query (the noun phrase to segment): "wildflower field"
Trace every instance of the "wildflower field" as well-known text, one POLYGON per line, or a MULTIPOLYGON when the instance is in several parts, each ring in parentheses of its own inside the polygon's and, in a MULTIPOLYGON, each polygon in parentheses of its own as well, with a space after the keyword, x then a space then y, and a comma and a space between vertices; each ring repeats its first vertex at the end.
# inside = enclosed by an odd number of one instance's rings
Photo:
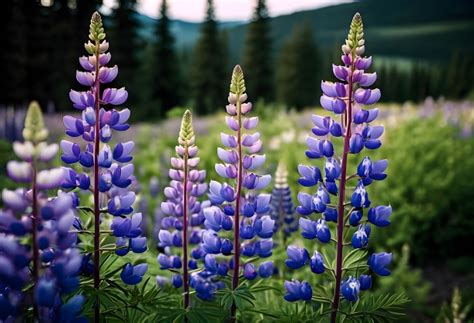
POLYGON ((320 105, 298 111, 260 100, 252 103, 245 69, 238 64, 221 80, 229 89, 218 112, 201 116, 186 108, 173 108, 161 122, 130 121, 136 111, 126 103, 130 92, 115 83, 121 67, 114 65, 114 45, 109 40, 100 13, 92 13, 89 31, 76 75, 77 85, 68 93, 72 108, 66 113, 44 114, 38 102, 32 101, 23 115, 11 110, 2 111, 0 173, 0 322, 414 322, 468 322, 473 319, 474 285, 472 243, 474 228, 474 102, 427 97, 422 103, 378 103, 385 90, 377 87, 377 74, 365 35, 363 19, 358 12, 349 20, 338 58, 326 69, 333 72, 329 80, 321 80, 320 105))

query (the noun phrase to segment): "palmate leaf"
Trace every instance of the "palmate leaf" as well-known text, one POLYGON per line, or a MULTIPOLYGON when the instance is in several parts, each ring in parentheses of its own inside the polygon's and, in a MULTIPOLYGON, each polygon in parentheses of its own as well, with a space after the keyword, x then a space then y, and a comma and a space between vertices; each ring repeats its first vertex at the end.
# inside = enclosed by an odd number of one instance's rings
POLYGON ((410 301, 403 292, 399 294, 373 296, 369 296, 362 300, 361 300, 356 309, 352 312, 347 314, 345 322, 392 322, 405 314, 405 305, 410 301))

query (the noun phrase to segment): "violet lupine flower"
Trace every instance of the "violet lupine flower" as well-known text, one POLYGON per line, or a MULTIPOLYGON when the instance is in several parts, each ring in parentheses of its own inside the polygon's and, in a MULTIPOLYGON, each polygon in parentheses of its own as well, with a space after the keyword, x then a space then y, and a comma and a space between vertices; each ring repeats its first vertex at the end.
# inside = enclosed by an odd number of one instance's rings
MULTIPOLYGON (((299 182, 302 186, 315 188, 316 192, 312 195, 305 193, 298 193, 299 205, 296 210, 304 217, 299 219, 303 237, 307 239, 317 239, 322 243, 329 243, 332 239, 337 247, 336 258, 334 299, 332 303, 331 322, 336 322, 341 293, 346 300, 353 302, 359 298, 359 291, 368 289, 371 284, 371 277, 365 274, 363 270, 345 268, 343 262, 343 248, 350 245, 343 240, 346 220, 356 229, 352 237, 352 247, 359 249, 367 248, 371 230, 369 222, 381 228, 390 224, 391 207, 379 206, 372 208, 367 189, 373 182, 386 179, 387 160, 373 161, 368 157, 363 157, 356 170, 348 174, 347 166, 349 154, 357 154, 364 150, 378 149, 382 143, 380 138, 384 130, 383 126, 374 126, 369 124, 377 118, 378 112, 376 108, 367 109, 362 106, 375 104, 379 99, 381 94, 379 89, 369 89, 376 79, 376 73, 368 73, 372 61, 372 57, 362 57, 365 50, 363 27, 361 16, 357 13, 353 18, 346 43, 342 47, 342 66, 333 65, 333 72, 338 82, 321 82, 323 94, 320 101, 323 108, 336 114, 337 119, 330 116, 324 117, 313 115, 312 119, 314 126, 311 132, 318 137, 308 137, 307 142, 308 150, 305 155, 311 159, 325 158, 323 170, 315 166, 300 165, 298 169, 301 176, 299 182), (354 188, 349 203, 346 199, 346 181, 354 180, 354 188), (332 139, 343 138, 343 149, 338 157, 332 139), (331 222, 336 222, 336 235, 332 236, 330 229, 331 222), (363 219, 364 209, 368 209, 368 220, 363 219), (342 282, 343 269, 347 278, 342 282), (358 278, 353 275, 363 274, 358 278)), ((298 268, 310 263, 313 273, 324 273, 324 263, 331 263, 317 252, 309 261, 309 252, 303 249, 289 246, 287 263, 290 268, 298 268)), ((380 275, 390 274, 386 267, 391 262, 391 254, 382 253, 370 255, 368 264, 372 271, 380 275)))
MULTIPOLYGON (((129 252, 142 253, 147 249, 146 238, 142 237, 141 222, 143 216, 139 213, 133 213, 133 205, 135 201, 135 193, 131 191, 134 181, 134 166, 131 162, 134 141, 119 142, 113 145, 111 141, 114 131, 122 132, 129 129, 128 120, 130 116, 130 109, 117 110, 113 107, 125 104, 128 94, 125 88, 105 88, 106 84, 111 82, 116 78, 118 71, 117 66, 107 67, 112 55, 108 52, 109 44, 105 39, 105 34, 100 14, 96 12, 92 15, 89 33, 89 40, 84 46, 89 55, 80 57, 79 62, 84 71, 76 71, 76 79, 86 89, 79 91, 71 90, 69 95, 74 107, 82 112, 81 117, 65 116, 63 120, 67 135, 74 138, 83 138, 76 141, 62 140, 61 145, 63 152, 61 158, 65 164, 79 164, 84 171, 79 173, 70 168, 66 168, 68 176, 63 186, 66 190, 80 188, 83 192, 91 191, 93 195, 94 231, 94 249, 93 264, 94 288, 98 289, 100 281, 100 224, 109 213, 113 218, 110 228, 116 238, 116 255, 123 256, 129 252)), ((121 278, 128 277, 129 267, 125 266, 121 278)), ((95 320, 100 315, 96 301, 95 320)), ((137 280, 121 279, 127 284, 137 280)))
POLYGON ((49 199, 46 190, 59 187, 64 178, 64 171, 60 168, 39 171, 39 161, 48 162, 54 158, 58 149, 58 145, 46 143, 48 132, 44 124, 40 108, 34 101, 28 109, 23 134, 25 142, 14 142, 14 152, 24 161, 20 162, 13 161, 8 163, 7 171, 13 181, 31 184, 27 189, 20 188, 14 191, 3 190, 2 198, 7 210, 0 211, 0 276, 2 283, 0 289, 1 321, 23 314, 20 308, 23 298, 22 288, 29 282, 33 284, 33 313, 35 320, 46 321, 63 320, 66 315, 74 320, 80 312, 83 301, 75 306, 76 312, 72 315, 69 309, 73 305, 63 304, 62 298, 76 289, 79 285, 79 273, 81 262, 79 250, 75 248, 77 235, 70 231, 76 218, 74 209, 77 198, 74 193, 61 193, 56 197, 49 199), (27 236, 31 236, 32 246, 28 247, 21 242, 27 236))
MULTIPOLYGON (((212 204, 209 208, 204 209, 205 220, 204 224, 208 231, 204 232, 202 242, 202 250, 214 258, 225 259, 225 256, 232 255, 232 260, 228 262, 217 261, 218 265, 225 266, 233 269, 232 290, 238 287, 240 273, 242 268, 244 277, 249 280, 255 279, 258 274, 262 277, 268 276, 272 263, 262 263, 258 268, 253 264, 241 262, 241 256, 248 257, 260 256, 264 258, 270 256, 273 244, 272 238, 275 222, 271 217, 270 194, 256 194, 253 190, 260 190, 266 187, 271 181, 271 175, 257 175, 254 171, 265 163, 265 155, 258 154, 263 146, 258 132, 251 133, 246 131, 255 129, 258 123, 258 117, 249 117, 252 106, 250 102, 246 102, 245 84, 242 69, 237 65, 233 71, 228 100, 226 122, 232 133, 221 133, 221 141, 225 148, 218 148, 217 153, 222 163, 216 164, 215 168, 217 173, 228 181, 223 183, 211 181, 209 189, 209 199, 212 204), (233 231, 233 240, 224 237, 225 233, 233 231)), ((231 314, 235 316, 235 305, 231 314)))
MULTIPOLYGON (((169 174, 171 181, 169 186, 163 190, 167 200, 161 204, 161 210, 165 216, 161 222, 161 229, 158 235, 160 247, 164 249, 164 253, 160 253, 158 257, 161 269, 172 269, 175 273, 171 280, 173 286, 177 288, 184 287, 184 304, 186 309, 189 305, 189 269, 197 269, 197 261, 203 258, 200 249, 202 231, 201 226, 204 222, 204 216, 202 212, 202 207, 206 202, 201 203, 198 199, 207 192, 207 185, 204 181, 206 176, 206 171, 197 169, 199 163, 198 148, 195 144, 195 136, 193 128, 191 112, 187 109, 183 116, 178 139, 178 144, 175 148, 177 156, 171 158, 171 167, 169 174), (190 252, 192 260, 188 258, 188 246, 198 246, 190 252), (172 254, 176 249, 181 249, 180 256, 172 254), (175 272, 183 266, 182 275, 175 272)), ((197 292, 198 298, 201 293, 197 292)))
POLYGON ((271 203, 272 217, 275 221, 275 232, 279 229, 282 230, 283 238, 283 244, 292 233, 298 230, 298 223, 295 218, 295 211, 292 199, 290 187, 289 187, 287 178, 288 174, 286 165, 280 162, 275 173, 275 183, 272 192, 271 203))

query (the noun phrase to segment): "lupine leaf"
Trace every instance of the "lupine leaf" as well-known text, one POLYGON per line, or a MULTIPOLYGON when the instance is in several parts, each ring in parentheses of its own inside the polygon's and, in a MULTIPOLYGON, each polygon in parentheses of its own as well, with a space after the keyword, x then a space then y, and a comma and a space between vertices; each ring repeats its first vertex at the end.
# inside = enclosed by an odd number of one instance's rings
POLYGON ((399 294, 374 296, 369 296, 363 300, 360 301, 359 305, 355 311, 348 314, 347 321, 352 322, 391 322, 405 314, 405 309, 404 305, 411 301, 402 293, 399 294))

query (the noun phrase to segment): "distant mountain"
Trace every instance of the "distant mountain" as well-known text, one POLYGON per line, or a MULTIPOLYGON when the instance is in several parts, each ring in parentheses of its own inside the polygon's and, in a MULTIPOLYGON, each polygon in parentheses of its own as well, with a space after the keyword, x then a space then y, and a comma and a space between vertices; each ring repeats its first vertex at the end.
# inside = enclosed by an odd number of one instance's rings
MULTIPOLYGON (((474 42, 472 38, 474 34, 474 2, 470 0, 364 0, 356 2, 343 4, 270 18, 275 50, 279 48, 284 40, 288 38, 295 26, 305 23, 310 25, 312 29, 319 48, 328 52, 335 51, 346 37, 349 24, 354 13, 361 12, 364 22, 368 54, 391 59, 399 59, 431 61, 448 61, 454 52, 472 56, 474 52, 474 42)), ((247 23, 243 22, 221 22, 220 27, 228 31, 228 36, 232 63, 238 62, 245 38, 247 23)), ((199 34, 200 24, 187 22, 173 19, 172 24, 178 47, 193 45, 199 34)), ((142 31, 145 37, 153 37, 153 26, 156 20, 139 14, 143 27, 142 31)))

